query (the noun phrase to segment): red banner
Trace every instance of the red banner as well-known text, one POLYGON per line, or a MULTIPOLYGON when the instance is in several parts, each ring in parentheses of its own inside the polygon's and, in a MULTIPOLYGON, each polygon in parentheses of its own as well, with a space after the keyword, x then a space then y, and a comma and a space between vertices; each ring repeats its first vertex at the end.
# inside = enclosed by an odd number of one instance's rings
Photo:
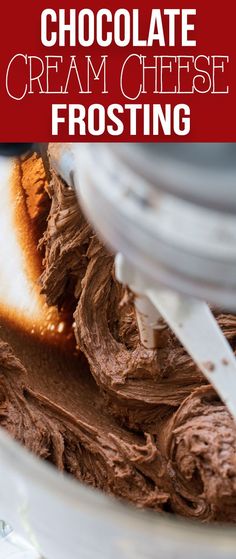
POLYGON ((3 3, 1 10, 1 55, 0 74, 1 142, 50 141, 139 141, 200 141, 227 142, 236 140, 235 100, 236 96, 235 34, 236 4, 231 0, 224 5, 197 0, 189 0, 185 3, 162 0, 141 2, 136 0, 123 3, 113 0, 111 7, 104 8, 104 2, 78 2, 74 3, 43 0, 37 2, 23 0, 19 3, 3 3))

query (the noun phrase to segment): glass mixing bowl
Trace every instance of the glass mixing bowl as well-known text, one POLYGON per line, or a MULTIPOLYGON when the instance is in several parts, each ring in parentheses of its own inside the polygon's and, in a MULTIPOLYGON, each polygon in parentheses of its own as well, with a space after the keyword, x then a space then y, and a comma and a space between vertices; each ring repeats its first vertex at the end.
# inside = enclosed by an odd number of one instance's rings
POLYGON ((146 511, 139 511, 133 508, 84 485, 66 475, 61 474, 49 464, 36 458, 14 441, 1 428, 0 433, 0 518, 6 522, 1 524, 6 536, 0 542, 0 559, 86 559, 175 559, 235 559, 236 549, 236 536, 235 527, 206 525, 181 519, 169 514, 146 511))

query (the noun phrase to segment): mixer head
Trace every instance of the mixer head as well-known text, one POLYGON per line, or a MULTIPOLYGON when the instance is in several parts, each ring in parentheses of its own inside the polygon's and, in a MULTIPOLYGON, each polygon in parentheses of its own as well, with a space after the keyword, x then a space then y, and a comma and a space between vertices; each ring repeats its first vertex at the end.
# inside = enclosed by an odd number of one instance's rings
POLYGON ((79 157, 78 173, 81 179, 80 195, 86 211, 98 231, 116 252, 121 252, 132 265, 143 274, 145 286, 151 286, 157 282, 179 292, 206 300, 225 309, 236 309, 236 198, 235 194, 236 180, 236 169, 235 144, 194 144, 168 145, 150 144, 144 147, 137 144, 91 144, 79 146, 79 157))

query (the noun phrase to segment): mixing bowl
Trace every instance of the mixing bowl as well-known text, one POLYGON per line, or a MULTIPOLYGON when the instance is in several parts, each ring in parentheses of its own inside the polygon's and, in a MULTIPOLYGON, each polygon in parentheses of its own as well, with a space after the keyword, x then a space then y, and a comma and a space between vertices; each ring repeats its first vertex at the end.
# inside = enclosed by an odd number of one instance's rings
MULTIPOLYGON (((4 430, 0 428, 0 559, 164 559, 216 559, 236 559, 236 535, 234 527, 202 524, 185 520, 170 514, 139 510, 82 484, 65 474, 63 475, 48 463, 36 458, 11 438, 4 430)), ((228 185, 229 198, 231 195, 231 172, 229 168, 228 185)), ((126 149, 125 155, 132 161, 132 153, 126 149)), ((219 186, 217 208, 221 203, 219 186)), ((205 196, 204 184, 202 184, 201 196, 205 196)), ((186 193, 180 191, 180 198, 186 193)))
POLYGON ((211 526, 183 520, 168 514, 148 511, 140 511, 79 483, 67 475, 63 475, 47 463, 35 458, 11 438, 1 428, 0 433, 0 512, 2 536, 0 540, 0 559, 158 559, 200 559, 235 559, 236 547, 236 537, 235 528, 227 526, 211 526))

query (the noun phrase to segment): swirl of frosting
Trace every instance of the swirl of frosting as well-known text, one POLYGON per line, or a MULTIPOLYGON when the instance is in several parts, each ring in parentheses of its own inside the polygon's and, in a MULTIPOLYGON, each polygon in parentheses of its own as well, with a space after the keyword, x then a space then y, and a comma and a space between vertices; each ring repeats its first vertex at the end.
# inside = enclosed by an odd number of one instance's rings
POLYGON ((225 406, 221 403, 213 389, 209 386, 204 386, 195 390, 182 404, 166 423, 161 435, 161 445, 167 461, 167 470, 172 487, 171 494, 171 501, 173 510, 185 516, 197 517, 203 520, 236 520, 236 426, 225 406))

